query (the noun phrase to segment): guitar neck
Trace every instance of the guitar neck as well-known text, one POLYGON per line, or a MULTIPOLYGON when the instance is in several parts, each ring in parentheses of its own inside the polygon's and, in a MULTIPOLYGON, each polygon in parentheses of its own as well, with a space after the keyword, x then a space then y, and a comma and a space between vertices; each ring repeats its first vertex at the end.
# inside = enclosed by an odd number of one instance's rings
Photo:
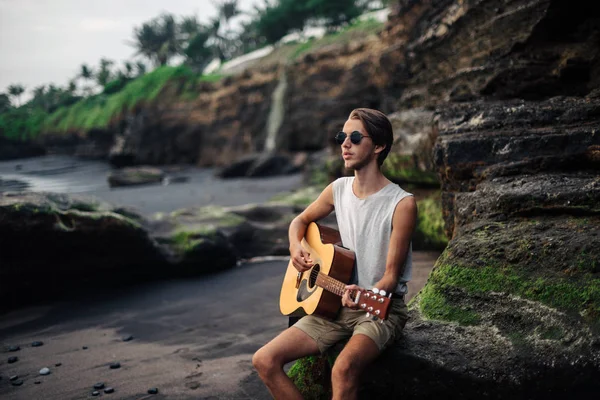
MULTIPOLYGON (((339 296, 342 297, 345 291, 345 284, 331 277, 320 272, 319 271, 315 281, 317 286, 321 287, 326 290, 339 296)), ((315 273, 315 271, 311 273, 315 273)))

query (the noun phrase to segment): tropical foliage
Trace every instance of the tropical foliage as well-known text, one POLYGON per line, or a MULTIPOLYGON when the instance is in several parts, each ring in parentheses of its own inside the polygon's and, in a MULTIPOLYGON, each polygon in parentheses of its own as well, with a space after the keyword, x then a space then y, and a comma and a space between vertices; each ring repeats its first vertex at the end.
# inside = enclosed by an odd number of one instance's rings
MULTIPOLYGON (((150 101, 168 84, 176 87, 175 92, 184 97, 195 97, 199 82, 219 79, 219 75, 202 76, 202 71, 213 60, 225 61, 276 42, 288 33, 302 31, 305 27, 316 25, 324 26, 337 37, 345 30, 351 20, 368 8, 369 0, 265 0, 250 11, 241 11, 237 0, 215 0, 216 15, 203 24, 195 16, 178 17, 164 13, 134 28, 131 43, 139 59, 124 62, 121 67, 108 58, 102 58, 97 65, 82 64, 77 73, 64 88, 51 84, 31 88, 29 99, 23 105, 20 101, 26 89, 22 84, 9 85, 5 94, 0 94, 0 136, 24 140, 34 137, 41 132, 78 132, 96 128, 104 128, 121 113, 144 101, 150 101), (176 62, 183 65, 177 68, 167 66, 176 62), (149 74, 146 60, 155 70, 149 74)), ((319 44, 314 41, 292 44, 293 49, 284 49, 294 58, 319 44)))

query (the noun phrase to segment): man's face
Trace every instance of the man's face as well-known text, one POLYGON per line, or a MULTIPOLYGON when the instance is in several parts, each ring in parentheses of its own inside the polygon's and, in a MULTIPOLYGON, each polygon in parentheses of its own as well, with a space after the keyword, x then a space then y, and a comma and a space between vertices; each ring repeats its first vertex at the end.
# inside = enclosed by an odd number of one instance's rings
POLYGON ((360 170, 376 158, 375 147, 372 140, 365 129, 362 122, 358 119, 348 119, 344 125, 343 132, 346 133, 346 137, 344 141, 341 145, 342 156, 344 160, 345 167, 349 169, 360 170), (355 131, 360 133, 363 136, 358 144, 353 143, 350 138, 350 135, 355 131))

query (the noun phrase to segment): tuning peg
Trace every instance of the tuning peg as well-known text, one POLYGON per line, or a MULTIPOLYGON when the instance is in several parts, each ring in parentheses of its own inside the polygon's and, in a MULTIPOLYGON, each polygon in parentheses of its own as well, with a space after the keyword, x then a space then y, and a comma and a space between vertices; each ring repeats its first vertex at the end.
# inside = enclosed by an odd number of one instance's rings
POLYGON ((366 317, 369 318, 371 317, 371 314, 370 313, 366 313, 366 317))
POLYGON ((383 303, 384 302, 384 298, 382 297, 377 300, 379 303, 383 303))
POLYGON ((378 316, 380 314, 380 310, 376 310, 374 313, 374 315, 378 316))
POLYGON ((366 303, 363 303, 359 306, 364 309, 365 307, 366 309, 366 303))
POLYGON ((380 290, 379 293, 381 296, 386 296, 386 294, 385 290, 380 290))
POLYGON ((373 307, 369 307, 366 309, 370 312, 373 311, 373 307))
POLYGON ((379 293, 379 289, 377 288, 373 288, 372 291, 373 293, 378 294, 379 293))

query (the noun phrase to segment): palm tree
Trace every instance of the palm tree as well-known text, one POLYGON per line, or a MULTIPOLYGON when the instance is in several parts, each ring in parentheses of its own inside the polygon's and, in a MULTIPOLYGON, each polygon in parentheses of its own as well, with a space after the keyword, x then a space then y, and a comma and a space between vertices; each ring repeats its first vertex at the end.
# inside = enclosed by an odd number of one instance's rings
POLYGON ((213 3, 217 9, 219 18, 223 20, 227 26, 230 20, 241 13, 238 7, 238 0, 222 0, 217 3, 213 3))
POLYGON ((25 88, 23 85, 19 84, 13 84, 15 85, 10 85, 8 88, 8 92, 10 96, 14 97, 17 101, 17 105, 20 106, 20 96, 25 92, 25 88))
POLYGON ((8 111, 11 107, 10 99, 8 95, 4 93, 0 93, 0 113, 7 111, 8 111))
POLYGON ((162 14, 162 15, 144 24, 138 28, 134 28, 134 33, 135 39, 132 45, 137 48, 137 54, 145 56, 157 66, 166 65, 171 58, 181 52, 181 39, 178 33, 178 26, 172 14, 162 14))
MULTIPOLYGON (((89 67, 85 64, 82 64, 80 68, 80 72, 79 77, 80 77, 86 81, 93 81, 94 71, 89 67)), ((91 94, 91 89, 93 89, 89 86, 84 86, 83 90, 87 95, 91 94)))
POLYGON ((137 75, 138 77, 143 75, 146 73, 147 67, 142 61, 137 61, 135 65, 137 71, 137 75))
POLYGON ((131 78, 132 73, 133 69, 133 64, 129 61, 125 61, 124 64, 125 70, 123 74, 127 80, 128 79, 131 78))
POLYGON ((98 72, 96 73, 96 77, 97 83, 101 86, 105 86, 111 78, 111 73, 110 68, 114 63, 114 61, 104 58, 100 59, 100 66, 98 72))

